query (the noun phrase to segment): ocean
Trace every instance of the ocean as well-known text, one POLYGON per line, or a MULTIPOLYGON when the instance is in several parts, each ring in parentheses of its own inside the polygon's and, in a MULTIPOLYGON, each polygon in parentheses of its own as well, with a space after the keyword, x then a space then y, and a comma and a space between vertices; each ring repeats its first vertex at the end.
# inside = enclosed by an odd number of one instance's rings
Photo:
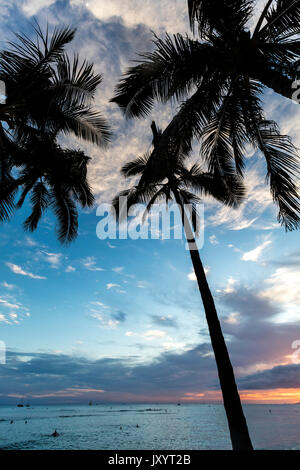
MULTIPOLYGON (((55 449, 88 449, 99 450, 112 449, 123 450, 127 449, 134 450, 142 449, 167 450, 222 450, 231 448, 224 409, 222 405, 196 404, 183 404, 179 407, 175 404, 124 404, 74 405, 65 405, 33 406, 20 408, 13 406, 0 406, 0 449, 36 450, 55 449), (55 429, 59 434, 58 438, 51 436, 55 429)), ((255 449, 282 450, 300 450, 300 405, 243 405, 252 441, 255 449)))

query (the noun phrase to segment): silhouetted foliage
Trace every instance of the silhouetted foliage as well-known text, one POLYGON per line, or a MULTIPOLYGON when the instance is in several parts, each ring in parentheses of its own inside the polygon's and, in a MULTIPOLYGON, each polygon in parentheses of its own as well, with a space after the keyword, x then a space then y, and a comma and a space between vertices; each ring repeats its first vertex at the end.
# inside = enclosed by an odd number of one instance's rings
POLYGON ((149 113, 155 101, 177 100, 181 102, 179 110, 167 128, 152 156, 152 169, 143 178, 151 177, 155 181, 162 180, 170 164, 167 159, 176 159, 181 152, 187 153, 191 151, 193 137, 200 141, 200 155, 206 162, 210 171, 219 171, 220 175, 244 174, 246 147, 250 144, 261 152, 266 159, 267 175, 272 195, 279 208, 278 220, 289 231, 300 226, 300 211, 299 194, 297 188, 300 172, 298 153, 288 136, 282 135, 276 123, 265 118, 261 98, 263 87, 270 87, 285 97, 292 98, 292 82, 298 78, 298 65, 300 57, 300 0, 275 0, 267 2, 252 35, 246 26, 252 15, 255 2, 251 0, 188 0, 191 29, 199 34, 199 40, 178 34, 171 36, 167 34, 165 39, 154 37, 155 51, 141 55, 137 65, 128 70, 117 86, 115 96, 112 101, 117 103, 128 117, 142 117, 149 113), (165 165, 155 164, 160 159, 164 159, 165 165), (173 152, 167 151, 171 141, 173 152))
POLYGON ((110 131, 104 118, 91 107, 96 91, 102 80, 101 76, 94 73, 93 65, 84 61, 81 65, 77 55, 71 62, 64 49, 74 38, 75 30, 70 28, 56 28, 50 36, 48 29, 43 33, 38 24, 34 28, 37 37, 33 40, 24 35, 17 34, 17 42, 9 42, 9 49, 0 52, 0 79, 6 84, 6 102, 0 105, 0 169, 1 173, 0 194, 0 221, 8 220, 16 207, 14 201, 19 187, 22 192, 17 208, 22 205, 27 195, 31 192, 32 213, 25 222, 24 229, 35 230, 42 215, 49 206, 53 209, 58 219, 58 239, 65 244, 76 237, 78 224, 77 203, 84 207, 92 205, 93 198, 86 177, 86 168, 89 158, 81 151, 61 148, 56 142, 59 135, 72 133, 78 137, 101 146, 106 145, 110 139, 110 131))

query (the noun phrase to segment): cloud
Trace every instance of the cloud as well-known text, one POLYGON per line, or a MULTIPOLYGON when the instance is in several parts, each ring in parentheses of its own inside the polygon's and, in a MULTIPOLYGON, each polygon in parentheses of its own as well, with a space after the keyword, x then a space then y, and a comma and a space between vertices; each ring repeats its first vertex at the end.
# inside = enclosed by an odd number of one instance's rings
POLYGON ((70 265, 68 265, 65 270, 65 272, 72 272, 76 271, 76 268, 70 265))
POLYGON ((188 277, 189 280, 193 281, 197 281, 197 278, 195 273, 194 271, 190 273, 189 273, 187 277, 188 277))
POLYGON ((248 261, 257 262, 260 258, 264 252, 266 247, 273 243, 271 242, 273 241, 266 239, 262 244, 258 246, 254 249, 250 251, 244 253, 241 258, 244 261, 248 261))
POLYGON ((165 335, 166 337, 166 332, 159 330, 149 330, 142 334, 146 339, 151 340, 164 337, 165 335))
POLYGON ((0 297, 0 304, 1 304, 5 307, 11 309, 18 309, 21 307, 17 304, 12 304, 10 303, 6 300, 0 297))
POLYGON ((234 284, 235 286, 238 282, 238 281, 230 276, 227 280, 227 283, 224 289, 217 289, 217 292, 227 294, 235 292, 234 284))
POLYGON ((279 366, 241 378, 239 381, 239 386, 243 389, 266 389, 289 388, 300 388, 300 364, 288 364, 290 365, 279 366))
POLYGON ((239 319, 240 313, 238 312, 231 312, 229 316, 224 319, 224 322, 227 323, 232 324, 234 325, 239 323, 239 319))
POLYGON ((107 242, 107 246, 111 249, 115 249, 116 247, 117 246, 113 245, 109 242, 107 242))
POLYGON ((11 290, 15 288, 15 285, 7 283, 5 280, 2 284, 2 286, 6 288, 7 289, 11 290))
POLYGON ((4 314, 0 313, 0 323, 8 323, 8 324, 10 323, 4 314))
POLYGON ((277 304, 281 310, 280 313, 274 316, 273 321, 280 323, 289 322, 293 323, 300 320, 300 313, 299 309, 300 297, 300 270, 293 267, 288 267, 284 268, 278 268, 270 277, 265 280, 265 283, 270 286, 260 291, 260 296, 268 300, 274 304, 277 304))
POLYGON ((124 267, 114 267, 116 268, 112 268, 112 272, 113 271, 117 273, 121 273, 124 269, 124 267))
POLYGON ((212 245, 216 245, 220 243, 219 242, 217 239, 216 235, 213 235, 209 237, 209 241, 212 245))
POLYGON ((46 277, 33 274, 29 272, 24 270, 19 266, 15 264, 7 262, 6 264, 9 268, 10 270, 16 274, 17 274, 29 277, 33 279, 46 279, 46 277))
POLYGON ((28 0, 23 3, 23 4, 21 8, 25 15, 29 16, 33 16, 35 15, 42 9, 50 6, 56 2, 56 0, 28 0))
POLYGON ((145 281, 141 281, 143 280, 139 281, 138 281, 136 285, 137 288, 144 289, 147 287, 148 283, 145 281))
POLYGON ((25 318, 30 316, 30 314, 27 307, 23 305, 20 301, 10 294, 0 296, 0 309, 5 310, 5 314, 1 312, 1 321, 11 325, 12 324, 17 324, 24 320, 25 318))
POLYGON ((92 271, 104 271, 104 269, 100 267, 96 266, 96 261, 95 257, 91 256, 88 257, 82 260, 82 264, 87 270, 92 271))
POLYGON ((170 315, 163 316, 157 315, 151 315, 151 318, 152 322, 160 326, 163 326, 175 328, 178 326, 176 320, 170 315))
POLYGON ((206 222, 207 226, 224 226, 224 228, 235 231, 244 230, 248 228, 255 228, 262 216, 264 220, 264 225, 274 221, 275 211, 275 206, 272 199, 268 185, 266 184, 264 175, 265 171, 262 161, 256 159, 256 163, 249 162, 245 173, 245 182, 248 192, 246 199, 241 205, 234 209, 220 204, 216 202, 211 198, 206 199, 205 203, 206 207, 206 222), (270 215, 267 211, 271 208, 270 215))
POLYGON ((143 400, 146 396, 149 401, 160 398, 166 401, 177 400, 183 393, 196 391, 200 393, 207 389, 215 389, 217 382, 217 375, 214 360, 206 354, 211 350, 209 345, 204 344, 180 354, 167 351, 160 355, 153 363, 134 363, 132 357, 124 357, 119 359, 107 358, 92 360, 86 358, 61 354, 27 352, 27 353, 7 351, 7 363, 1 368, 2 386, 0 398, 7 400, 7 396, 19 389, 19 383, 27 383, 26 394, 29 399, 33 396, 37 399, 49 394, 45 401, 50 402, 63 402, 67 395, 71 401, 81 399, 86 402, 85 392, 80 395, 80 389, 105 390, 101 399, 108 401, 123 401, 126 395, 131 397, 125 401, 143 400), (72 393, 66 393, 60 398, 54 394, 59 391, 67 391, 74 388, 79 392, 75 397, 72 393))
POLYGON ((116 287, 122 287, 118 284, 112 283, 107 283, 106 285, 106 289, 109 290, 116 287))
MULTIPOLYGON (((167 31, 171 33, 175 33, 180 32, 184 33, 189 30, 187 11, 186 3, 181 0, 172 0, 171 4, 168 0, 145 0, 141 8, 140 0, 111 0, 108 2, 104 0, 89 0, 87 8, 101 21, 115 21, 118 19, 124 22, 126 26, 132 28, 139 24, 147 25, 148 28, 161 32, 167 31)), ((71 0, 71 5, 82 6, 84 0, 71 0)))
MULTIPOLYGON (((168 350, 161 354, 155 361, 148 363, 133 363, 130 357, 117 359, 107 358, 92 360, 78 356, 70 356, 63 354, 7 351, 7 363, 1 368, 2 380, 2 388, 0 398, 4 402, 8 402, 8 395, 14 395, 20 383, 27 383, 26 396, 34 402, 44 399, 47 403, 64 402, 68 396, 68 401, 81 401, 86 402, 86 394, 96 398, 99 391, 104 401, 122 401, 127 397, 127 401, 159 400, 176 401, 180 397, 200 398, 206 401, 210 399, 220 399, 217 373, 210 345, 203 344, 178 354, 168 350)), ((292 389, 300 388, 300 365, 289 364, 250 374, 238 378, 238 385, 241 390, 270 390, 280 388, 292 389)))
POLYGON ((127 314, 121 311, 118 311, 111 314, 112 319, 117 321, 120 322, 125 322, 127 317, 127 314))
POLYGON ((50 253, 43 251, 41 251, 42 253, 46 255, 45 260, 50 264, 53 269, 58 269, 59 266, 61 262, 61 259, 63 255, 60 253, 50 253))

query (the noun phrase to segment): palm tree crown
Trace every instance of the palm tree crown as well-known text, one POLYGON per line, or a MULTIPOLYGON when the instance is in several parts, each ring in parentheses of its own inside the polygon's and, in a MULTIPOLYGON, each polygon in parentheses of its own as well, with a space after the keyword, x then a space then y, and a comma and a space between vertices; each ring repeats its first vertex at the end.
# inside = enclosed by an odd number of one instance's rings
POLYGON ((179 155, 177 159, 172 161, 172 169, 171 166, 163 181, 159 182, 144 181, 143 176, 149 171, 149 164, 151 157, 163 134, 161 130, 157 128, 155 122, 152 122, 153 140, 153 151, 125 164, 121 169, 121 173, 127 178, 132 177, 139 176, 140 179, 137 185, 123 191, 114 197, 112 205, 115 209, 117 217, 121 214, 127 216, 119 205, 125 198, 128 210, 132 205, 140 203, 146 204, 145 216, 150 210, 154 203, 161 201, 168 203, 171 199, 176 199, 176 195, 179 194, 182 203, 191 207, 193 216, 197 218, 197 203, 201 202, 201 197, 207 196, 211 196, 223 204, 233 207, 237 207, 244 199, 246 192, 242 181, 240 177, 236 175, 227 175, 226 179, 220 177, 219 173, 206 172, 196 163, 189 168, 185 165, 184 160, 186 156, 183 154, 179 155))
POLYGON ((71 241, 77 236, 77 202, 83 207, 92 205, 93 199, 86 175, 86 169, 89 159, 80 150, 64 149, 56 142, 59 135, 72 133, 76 136, 100 146, 106 145, 110 139, 110 133, 107 123, 100 113, 93 110, 92 102, 102 79, 101 75, 94 73, 93 65, 86 62, 80 63, 77 55, 71 62, 64 49, 74 38, 75 30, 68 28, 57 28, 50 37, 47 27, 45 35, 36 24, 36 39, 32 40, 24 35, 17 35, 17 42, 10 44, 10 49, 0 52, 0 78, 6 85, 6 101, 0 105, 0 221, 8 220, 15 208, 21 207, 27 195, 31 192, 32 213, 23 224, 25 229, 34 230, 47 207, 53 208, 58 220, 58 237, 61 242, 66 243, 71 241), (16 207, 15 198, 18 188, 23 188, 20 199, 16 207))
POLYGON ((119 105, 127 117, 143 117, 149 113, 155 100, 165 102, 173 100, 183 101, 178 112, 171 121, 154 152, 148 166, 153 168, 145 176, 159 181, 169 170, 170 161, 182 152, 187 153, 191 151, 193 138, 200 140, 200 153, 207 164, 209 171, 222 175, 243 174, 245 165, 245 148, 250 144, 263 153, 266 163, 267 175, 272 195, 279 208, 278 219, 288 231, 300 227, 300 207, 297 180, 300 174, 298 154, 289 137, 281 134, 278 126, 274 121, 265 119, 261 97, 264 87, 270 87, 284 96, 291 97, 293 91, 292 84, 297 77, 297 67, 300 56, 300 42, 297 36, 300 32, 300 0, 280 0, 268 1, 252 34, 246 27, 253 13, 254 1, 247 0, 188 0, 191 27, 194 31, 198 25, 199 40, 177 34, 172 37, 167 34, 165 39, 154 38, 155 51, 143 54, 137 65, 130 68, 117 86, 115 96, 112 100, 119 105), (173 152, 165 152, 171 144, 173 152), (157 163, 162 158, 164 165, 157 163))

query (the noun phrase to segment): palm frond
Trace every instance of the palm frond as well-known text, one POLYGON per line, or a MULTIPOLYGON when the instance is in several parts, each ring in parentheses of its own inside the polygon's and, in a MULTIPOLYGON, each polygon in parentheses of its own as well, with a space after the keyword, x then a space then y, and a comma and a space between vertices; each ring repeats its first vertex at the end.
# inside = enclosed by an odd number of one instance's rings
POLYGON ((214 31, 221 33, 228 32, 230 28, 236 32, 240 31, 243 29, 250 17, 253 9, 253 1, 245 0, 224 0, 221 2, 217 0, 188 0, 188 7, 191 29, 195 31, 195 23, 197 23, 198 30, 200 38, 206 38, 214 31), (228 20, 230 17, 230 23, 228 20))
POLYGON ((21 208, 22 207, 27 195, 31 191, 33 187, 36 183, 36 178, 30 178, 30 180, 26 182, 23 186, 23 188, 19 199, 16 206, 17 208, 21 208))
POLYGON ((80 66, 78 55, 75 56, 71 64, 69 57, 63 53, 57 62, 57 68, 53 71, 52 80, 53 82, 52 91, 54 98, 59 99, 61 96, 63 99, 68 98, 72 101, 84 105, 91 100, 94 96, 97 88, 102 81, 102 76, 94 73, 94 65, 84 61, 80 66))
POLYGON ((50 200, 50 195, 44 183, 42 182, 37 182, 32 189, 31 202, 32 208, 32 212, 24 222, 23 226, 25 230, 31 231, 35 231, 41 218, 46 209, 48 208, 50 200))
POLYGON ((127 117, 142 117, 147 115, 151 109, 155 100, 165 102, 171 98, 180 99, 188 95, 193 86, 197 85, 209 65, 212 69, 214 52, 210 45, 206 44, 201 44, 179 34, 172 36, 167 35, 164 40, 156 38, 154 42, 156 47, 155 52, 140 54, 143 59, 138 61, 138 66, 130 67, 115 89, 115 95, 111 101, 117 103, 124 112, 127 117))
POLYGON ((95 198, 93 194, 90 186, 87 181, 83 181, 78 183, 71 186, 70 185, 70 189, 74 195, 75 199, 79 202, 82 207, 93 207, 93 206, 95 202, 95 198))
POLYGON ((50 40, 49 35, 48 26, 45 34, 43 33, 38 23, 37 22, 34 28, 36 35, 35 41, 31 39, 26 35, 15 34, 19 42, 9 42, 11 58, 14 57, 16 62, 14 64, 17 69, 19 64, 22 68, 27 61, 35 68, 39 68, 48 64, 59 60, 64 52, 65 46, 73 40, 76 30, 68 27, 61 27, 55 28, 51 36, 50 40))
POLYGON ((130 177, 135 176, 142 173, 145 169, 147 164, 150 157, 150 153, 147 153, 142 156, 141 156, 134 160, 127 163, 122 167, 121 171, 122 175, 126 177, 130 177))
POLYGON ((57 229, 57 234, 59 241, 63 244, 67 244, 73 241, 77 237, 78 231, 78 214, 75 203, 73 201, 70 194, 63 188, 58 186, 53 188, 50 194, 51 196, 51 207, 56 215, 58 224, 57 229))
POLYGON ((116 219, 121 221, 127 218, 129 209, 133 206, 137 204, 143 204, 147 205, 151 199, 155 196, 159 188, 156 184, 145 186, 135 186, 131 188, 125 190, 116 195, 113 199, 112 204, 116 218, 116 219))
POLYGON ((260 38, 265 38, 270 39, 273 41, 280 41, 285 40, 289 37, 298 35, 300 32, 300 0, 277 0, 275 5, 269 9, 266 15, 266 23, 260 30, 258 34, 260 38))
POLYGON ((12 170, 11 165, 9 162, 9 156, 6 151, 5 145, 3 141, 4 135, 2 126, 0 130, 1 131, 2 149, 2 154, 0 157, 0 223, 6 221, 10 218, 13 213, 15 209, 15 205, 14 201, 17 190, 17 186, 15 180, 12 176, 11 171, 12 170))
POLYGON ((107 122, 105 118, 98 112, 93 111, 90 107, 83 107, 74 103, 69 103, 67 101, 61 109, 57 109, 52 121, 53 131, 60 131, 64 133, 73 133, 78 137, 98 145, 101 146, 106 146, 110 141, 112 135, 107 122))
POLYGON ((277 124, 273 121, 265 121, 260 122, 257 132, 258 145, 260 149, 265 157, 267 166, 267 179, 270 183, 270 187, 273 198, 279 207, 278 221, 285 226, 286 230, 292 230, 300 227, 300 196, 298 187, 300 174, 300 167, 299 154, 297 150, 293 145, 289 137, 280 134, 277 124))
POLYGON ((224 204, 233 207, 237 207, 244 199, 246 195, 246 189, 241 177, 235 174, 231 175, 221 176, 217 173, 204 172, 198 164, 194 164, 188 171, 185 167, 181 167, 179 172, 180 176, 180 188, 182 184, 187 189, 193 189, 200 197, 205 196, 210 196, 224 204))

